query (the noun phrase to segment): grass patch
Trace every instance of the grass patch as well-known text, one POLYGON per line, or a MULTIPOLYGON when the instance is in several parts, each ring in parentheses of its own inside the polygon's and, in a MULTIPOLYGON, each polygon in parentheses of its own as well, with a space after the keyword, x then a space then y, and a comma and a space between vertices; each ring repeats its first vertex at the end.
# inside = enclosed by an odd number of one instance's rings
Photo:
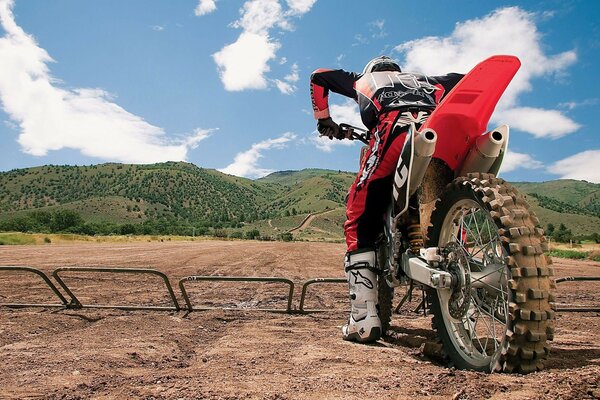
POLYGON ((547 253, 551 256, 556 257, 572 259, 587 259, 590 253, 588 252, 572 250, 554 249, 547 253))
POLYGON ((19 233, 0 233, 0 245, 29 245, 36 244, 36 239, 32 236, 27 234, 19 233))

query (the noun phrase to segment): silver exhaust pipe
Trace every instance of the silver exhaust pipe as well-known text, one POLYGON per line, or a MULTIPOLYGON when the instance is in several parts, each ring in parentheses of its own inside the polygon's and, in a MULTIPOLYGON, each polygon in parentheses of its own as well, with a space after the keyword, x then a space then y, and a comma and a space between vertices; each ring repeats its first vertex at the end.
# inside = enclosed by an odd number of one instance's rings
POLYGON ((487 132, 477 138, 470 150, 457 176, 462 176, 472 172, 481 172, 485 173, 489 172, 497 159, 500 155, 508 135, 508 126, 504 125, 487 132))
POLYGON ((414 152, 410 174, 409 187, 409 195, 414 194, 420 185, 435 150, 437 139, 437 133, 432 129, 428 128, 416 135, 414 141, 414 152))

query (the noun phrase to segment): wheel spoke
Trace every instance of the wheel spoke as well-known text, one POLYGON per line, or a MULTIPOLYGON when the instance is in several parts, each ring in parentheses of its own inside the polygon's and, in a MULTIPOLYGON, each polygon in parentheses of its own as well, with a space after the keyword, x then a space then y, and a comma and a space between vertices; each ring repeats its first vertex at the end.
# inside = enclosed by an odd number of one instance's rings
POLYGON ((475 200, 465 199, 458 202, 447 217, 450 224, 446 225, 445 234, 440 237, 440 244, 448 245, 455 242, 454 252, 463 252, 455 258, 454 272, 466 280, 465 285, 457 288, 447 300, 445 307, 452 307, 447 312, 454 313, 454 317, 447 322, 448 333, 467 359, 476 364, 492 361, 500 349, 508 324, 507 303, 511 295, 508 286, 508 270, 503 256, 504 249, 495 223, 484 206, 475 200), (461 318, 460 313, 461 306, 468 304, 468 308, 461 318))

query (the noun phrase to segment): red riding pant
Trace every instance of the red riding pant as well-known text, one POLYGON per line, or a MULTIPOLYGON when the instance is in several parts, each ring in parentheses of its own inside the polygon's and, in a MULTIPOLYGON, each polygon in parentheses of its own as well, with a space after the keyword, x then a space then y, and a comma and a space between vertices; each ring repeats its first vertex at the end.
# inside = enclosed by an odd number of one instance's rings
POLYGON ((344 225, 344 229, 348 253, 359 249, 374 248, 376 240, 383 227, 385 211, 390 203, 392 195, 392 184, 396 167, 406 136, 407 127, 394 129, 398 111, 393 111, 379 117, 378 124, 371 137, 368 149, 362 160, 359 172, 349 191, 346 207, 346 213, 347 219, 344 225))

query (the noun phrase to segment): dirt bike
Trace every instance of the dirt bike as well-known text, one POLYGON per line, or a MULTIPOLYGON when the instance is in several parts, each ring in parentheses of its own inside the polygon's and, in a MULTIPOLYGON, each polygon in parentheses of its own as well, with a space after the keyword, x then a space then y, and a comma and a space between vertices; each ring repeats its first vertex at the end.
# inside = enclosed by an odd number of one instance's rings
MULTIPOLYGON (((511 56, 494 56, 480 63, 458 83, 417 131, 413 123, 408 131, 394 177, 393 194, 385 219, 385 229, 378 246, 379 290, 379 311, 384 333, 389 329, 394 288, 401 285, 420 286, 427 292, 425 302, 433 316, 432 323, 440 342, 443 356, 449 364, 461 369, 528 373, 542 369, 550 350, 548 341, 554 338, 554 317, 550 260, 545 254, 547 244, 538 220, 525 200, 514 187, 496 176, 507 150, 509 127, 504 125, 486 132, 489 119, 500 97, 520 67, 520 60, 511 56)), ((348 137, 368 143, 367 131, 341 123, 340 128, 348 137)))

